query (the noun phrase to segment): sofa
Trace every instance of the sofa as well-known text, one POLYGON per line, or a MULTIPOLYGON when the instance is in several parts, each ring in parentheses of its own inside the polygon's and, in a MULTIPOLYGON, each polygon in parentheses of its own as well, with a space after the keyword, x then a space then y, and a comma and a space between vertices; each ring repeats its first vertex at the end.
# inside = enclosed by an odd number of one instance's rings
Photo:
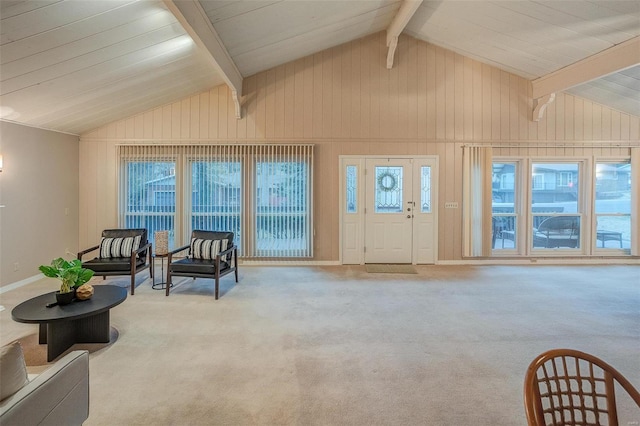
POLYGON ((21 346, 17 341, 3 347, 0 356, 1 389, 0 402, 0 424, 4 426, 17 425, 80 425, 89 417, 89 358, 88 351, 73 351, 63 357, 41 373, 34 377, 28 375, 21 346))

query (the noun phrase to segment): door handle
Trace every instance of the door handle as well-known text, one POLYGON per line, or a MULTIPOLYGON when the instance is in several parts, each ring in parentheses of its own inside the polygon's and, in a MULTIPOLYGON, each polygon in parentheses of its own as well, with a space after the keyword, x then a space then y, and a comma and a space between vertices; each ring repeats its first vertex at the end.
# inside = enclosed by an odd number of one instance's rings
POLYGON ((411 215, 407 215, 407 218, 412 218, 412 216, 411 215))

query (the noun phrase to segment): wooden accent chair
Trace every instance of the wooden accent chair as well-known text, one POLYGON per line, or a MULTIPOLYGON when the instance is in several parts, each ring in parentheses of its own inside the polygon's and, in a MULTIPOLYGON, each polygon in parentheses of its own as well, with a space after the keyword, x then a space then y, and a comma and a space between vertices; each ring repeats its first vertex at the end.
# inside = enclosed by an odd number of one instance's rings
POLYGON ((556 425, 618 425, 616 401, 616 385, 620 386, 640 408, 640 394, 622 374, 605 362, 595 356, 575 350, 567 349, 554 349, 543 353, 534 359, 527 370, 524 383, 524 402, 527 419, 529 426, 556 425))
POLYGON ((138 272, 148 268, 150 273, 150 277, 153 278, 152 257, 152 245, 148 242, 146 229, 141 228, 137 229, 107 229, 102 232, 101 243, 82 251, 77 254, 77 259, 82 260, 83 255, 99 249, 98 256, 91 260, 82 262, 82 267, 93 270, 96 275, 102 275, 104 280, 108 276, 131 275, 131 296, 135 291, 135 277, 138 272))
POLYGON ((215 299, 219 299, 219 281, 222 276, 234 272, 236 284, 238 280, 237 257, 237 247, 233 244, 234 232, 218 231, 193 230, 190 244, 175 249, 168 254, 168 265, 166 291, 168 297, 172 282, 172 276, 183 276, 195 278, 207 278, 215 280, 215 299), (173 261, 173 255, 188 250, 187 257, 173 261))

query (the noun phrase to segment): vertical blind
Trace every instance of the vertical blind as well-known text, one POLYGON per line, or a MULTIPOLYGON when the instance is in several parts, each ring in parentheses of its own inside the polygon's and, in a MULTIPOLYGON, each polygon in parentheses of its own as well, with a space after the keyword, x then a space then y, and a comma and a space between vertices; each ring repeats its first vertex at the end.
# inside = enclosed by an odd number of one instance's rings
POLYGON ((123 145, 118 147, 121 162, 119 179, 120 221, 123 227, 147 227, 151 238, 155 230, 169 230, 169 247, 186 244, 193 229, 233 231, 240 254, 244 257, 272 258, 313 256, 312 195, 313 145, 147 145, 141 146, 123 145))
POLYGON ((178 184, 176 173, 177 160, 178 156, 176 146, 120 146, 119 151, 119 156, 121 163, 118 186, 119 212, 119 226, 125 228, 146 228, 151 242, 155 245, 154 236, 155 231, 168 230, 168 247, 176 247, 175 230, 177 216, 180 212, 176 210, 177 202, 177 195, 176 188, 178 184))

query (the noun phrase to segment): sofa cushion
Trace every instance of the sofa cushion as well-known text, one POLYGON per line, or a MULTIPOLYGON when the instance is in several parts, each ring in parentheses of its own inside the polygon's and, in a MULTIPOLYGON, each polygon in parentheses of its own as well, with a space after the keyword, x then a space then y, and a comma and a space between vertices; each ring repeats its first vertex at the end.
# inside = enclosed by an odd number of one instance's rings
POLYGON ((12 395, 29 383, 27 371, 22 348, 19 342, 16 341, 2 347, 0 351, 0 401, 12 395))
POLYGON ((196 238, 192 238, 191 243, 191 256, 195 259, 211 260, 215 259, 218 253, 227 249, 228 241, 227 239, 218 240, 202 239, 196 238))
POLYGON ((132 253, 140 248, 141 236, 139 235, 134 237, 117 237, 113 238, 109 237, 102 237, 99 254, 99 258, 118 258, 131 256, 132 253))

